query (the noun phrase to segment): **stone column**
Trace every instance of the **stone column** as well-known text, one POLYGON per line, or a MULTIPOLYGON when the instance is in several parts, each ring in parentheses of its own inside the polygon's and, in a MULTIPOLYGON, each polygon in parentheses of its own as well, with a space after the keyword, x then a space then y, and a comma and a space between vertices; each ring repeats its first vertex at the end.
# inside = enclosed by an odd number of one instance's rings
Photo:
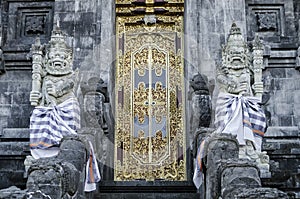
POLYGON ((215 133, 210 136, 206 138, 205 145, 204 144, 205 150, 205 156, 204 161, 206 169, 205 170, 205 198, 207 199, 218 198, 221 191, 220 179, 218 173, 219 163, 221 160, 236 159, 238 158, 238 154, 239 148, 238 143, 234 136, 229 134, 215 134, 215 133))

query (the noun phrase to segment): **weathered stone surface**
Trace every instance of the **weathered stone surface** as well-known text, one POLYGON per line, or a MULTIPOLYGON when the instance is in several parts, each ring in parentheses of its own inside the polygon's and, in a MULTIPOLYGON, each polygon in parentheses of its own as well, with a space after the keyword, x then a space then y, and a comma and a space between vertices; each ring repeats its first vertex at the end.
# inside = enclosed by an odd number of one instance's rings
POLYGON ((192 113, 191 120, 191 132, 194 133, 198 128, 205 127, 209 127, 211 122, 211 99, 209 94, 209 90, 205 78, 200 74, 196 74, 190 82, 190 84, 193 90, 191 96, 192 94, 192 108, 191 115, 192 113))
POLYGON ((271 126, 272 127, 269 127, 265 135, 265 137, 276 137, 274 138, 279 137, 277 138, 284 137, 298 137, 300 134, 298 127, 288 126, 279 126, 275 127, 271 126))
POLYGON ((79 137, 64 137, 61 142, 60 148, 60 152, 57 157, 57 159, 60 159, 72 164, 78 171, 82 171, 86 162, 87 156, 86 157, 87 150, 86 152, 86 147, 79 137))
POLYGON ((219 166, 218 173, 220 172, 221 182, 221 191, 220 195, 225 199, 229 199, 233 198, 236 194, 240 193, 242 188, 257 188, 261 186, 260 178, 259 169, 255 164, 256 163, 246 160, 231 159, 226 161, 223 160, 219 166))
POLYGON ((29 154, 29 129, 25 129, 19 128, 20 129, 12 128, 4 128, 1 135, 1 132, 0 135, 0 188, 6 188, 13 185, 23 188, 26 181, 24 178, 24 167, 23 163, 25 158, 25 156, 29 154))
POLYGON ((52 162, 52 165, 48 163, 48 165, 43 164, 45 165, 40 164, 35 166, 35 165, 31 166, 27 182, 27 185, 26 185, 28 189, 29 195, 33 195, 29 193, 34 193, 39 191, 48 196, 52 198, 62 198, 63 194, 63 181, 62 183, 63 175, 63 169, 61 166, 54 162, 52 162))
POLYGON ((25 190, 21 190, 21 189, 15 186, 11 186, 11 187, 4 189, 0 190, 0 199, 8 199, 12 198, 19 199, 25 199, 26 192, 25 190))
POLYGON ((76 198, 80 198, 84 196, 83 188, 84 186, 84 178, 85 166, 87 159, 86 151, 84 143, 77 137, 64 137, 60 146, 60 153, 56 157, 46 158, 42 158, 37 160, 33 160, 32 164, 29 168, 28 173, 28 178, 26 186, 28 195, 34 195, 40 193, 45 196, 53 198, 68 198, 68 196, 73 196, 76 198))
POLYGON ((286 199, 290 198, 287 194, 277 189, 271 188, 261 188, 263 187, 258 188, 254 188, 250 187, 250 188, 241 189, 239 193, 235 195, 235 198, 240 199, 275 199, 279 198, 286 199))
POLYGON ((213 133, 206 138, 204 148, 205 152, 204 159, 204 163, 206 168, 205 179, 205 188, 206 186, 205 195, 206 199, 213 198, 217 198, 221 192, 220 175, 217 174, 219 166, 219 162, 222 160, 234 159, 238 159, 239 147, 238 143, 234 135, 228 134, 219 134, 213 133))
POLYGON ((190 193, 165 193, 161 192, 163 193, 102 193, 98 194, 93 198, 98 199, 106 198, 113 199, 121 199, 119 198, 126 199, 168 199, 172 198, 189 199, 198 199, 200 196, 200 194, 190 193))

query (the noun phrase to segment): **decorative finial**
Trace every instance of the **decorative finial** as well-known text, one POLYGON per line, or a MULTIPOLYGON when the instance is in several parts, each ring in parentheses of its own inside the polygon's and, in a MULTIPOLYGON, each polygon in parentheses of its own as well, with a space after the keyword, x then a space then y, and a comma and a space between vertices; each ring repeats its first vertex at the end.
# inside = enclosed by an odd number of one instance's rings
POLYGON ((258 34, 255 34, 255 37, 253 42, 253 46, 256 48, 263 48, 263 44, 258 34))
POLYGON ((236 34, 241 34, 241 31, 239 27, 237 27, 236 23, 233 23, 231 27, 230 32, 231 35, 236 34))
POLYGON ((57 28, 61 28, 60 27, 59 17, 57 20, 57 28))
POLYGON ((40 46, 41 44, 40 37, 39 33, 35 40, 35 44, 36 46, 40 46))

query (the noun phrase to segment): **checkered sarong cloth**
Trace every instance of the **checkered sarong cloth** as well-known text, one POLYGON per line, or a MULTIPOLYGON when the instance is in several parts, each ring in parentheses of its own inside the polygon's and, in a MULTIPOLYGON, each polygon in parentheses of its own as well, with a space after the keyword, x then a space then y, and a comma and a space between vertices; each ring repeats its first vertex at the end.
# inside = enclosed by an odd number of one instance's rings
POLYGON ((73 98, 71 98, 60 104, 56 106, 52 107, 47 107, 39 106, 34 109, 32 114, 30 118, 30 149, 45 149, 50 147, 59 145, 60 142, 63 137, 68 135, 77 134, 76 130, 80 128, 80 111, 79 104, 77 100, 73 98))
POLYGON ((253 134, 257 136, 264 136, 266 128, 266 119, 265 115, 263 111, 258 103, 260 102, 258 98, 252 97, 241 96, 228 94, 220 94, 217 101, 216 108, 215 126, 217 127, 217 132, 222 132, 227 124, 231 119, 235 110, 239 106, 241 106, 243 115, 242 122, 243 120, 243 126, 248 128, 252 130, 253 134))

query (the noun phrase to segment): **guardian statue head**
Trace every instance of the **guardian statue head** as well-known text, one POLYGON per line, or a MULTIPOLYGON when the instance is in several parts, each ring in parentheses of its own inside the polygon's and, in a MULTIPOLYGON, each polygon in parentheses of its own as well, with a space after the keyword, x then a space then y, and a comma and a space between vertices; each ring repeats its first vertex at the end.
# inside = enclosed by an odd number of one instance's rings
POLYGON ((222 65, 227 67, 227 69, 237 69, 248 68, 250 65, 249 55, 249 51, 246 42, 245 42, 240 29, 235 23, 233 23, 230 32, 227 43, 227 45, 223 47, 222 54, 222 65))
POLYGON ((72 63, 73 59, 72 50, 69 46, 68 48, 65 37, 59 27, 56 28, 56 29, 52 31, 51 39, 48 46, 46 47, 45 66, 46 72, 52 75, 63 75, 70 74, 72 71, 72 63))

